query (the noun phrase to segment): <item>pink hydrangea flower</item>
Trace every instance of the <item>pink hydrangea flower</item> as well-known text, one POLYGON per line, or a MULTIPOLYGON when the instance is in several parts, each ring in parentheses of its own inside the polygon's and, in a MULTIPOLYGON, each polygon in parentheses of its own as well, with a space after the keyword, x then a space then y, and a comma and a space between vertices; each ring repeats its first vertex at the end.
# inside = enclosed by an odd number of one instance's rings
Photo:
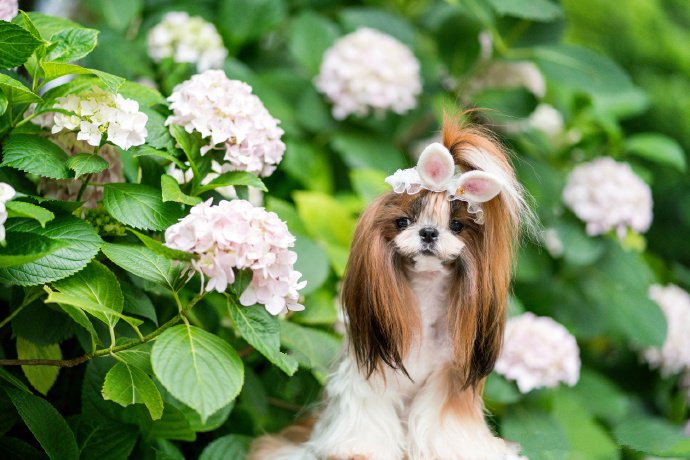
POLYGON ((252 281, 240 297, 240 304, 247 306, 261 303, 272 315, 305 309, 299 302, 299 290, 306 285, 306 281, 298 281, 302 274, 294 270, 294 264, 297 259, 296 253, 288 249, 294 245, 295 238, 289 232, 285 223, 275 214, 244 200, 222 201, 214 207, 209 200, 193 207, 188 215, 166 231, 166 243, 168 247, 198 254, 199 258, 191 262, 193 267, 205 281, 205 291, 224 292, 235 280, 235 269, 249 269, 253 271, 252 281))
POLYGON ((516 382, 520 391, 526 393, 538 388, 556 387, 562 382, 572 386, 576 384, 579 378, 581 364, 578 347, 575 338, 560 324, 551 318, 547 317, 540 317, 528 312, 521 315, 511 318, 506 325, 503 348, 495 366, 495 371, 506 378, 516 382))
POLYGON ((670 285, 666 286, 652 285, 649 290, 649 295, 652 300, 657 303, 663 312, 667 322, 667 334, 663 346, 659 348, 649 348, 643 352, 643 357, 653 368, 660 368, 663 375, 672 375, 686 370, 690 378, 690 294, 676 285, 670 285))

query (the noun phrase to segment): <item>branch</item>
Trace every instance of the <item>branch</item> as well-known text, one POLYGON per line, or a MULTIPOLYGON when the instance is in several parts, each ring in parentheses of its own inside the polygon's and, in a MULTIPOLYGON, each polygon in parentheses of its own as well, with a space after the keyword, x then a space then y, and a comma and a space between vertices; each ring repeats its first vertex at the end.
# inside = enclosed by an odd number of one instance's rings
POLYGON ((140 340, 117 346, 96 350, 95 352, 85 354, 76 358, 65 360, 39 359, 0 359, 0 366, 38 365, 62 367, 74 367, 95 358, 115 353, 132 348, 152 340, 159 336, 165 330, 178 323, 181 319, 181 315, 177 315, 149 334, 145 336, 140 340))

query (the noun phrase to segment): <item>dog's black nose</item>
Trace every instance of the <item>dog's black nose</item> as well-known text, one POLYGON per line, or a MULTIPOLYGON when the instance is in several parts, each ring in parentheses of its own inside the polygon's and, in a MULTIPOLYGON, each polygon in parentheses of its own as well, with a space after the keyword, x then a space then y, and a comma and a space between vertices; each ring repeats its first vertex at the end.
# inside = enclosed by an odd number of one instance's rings
POLYGON ((427 243, 431 243, 435 241, 438 237, 439 233, 437 229, 432 227, 427 227, 420 229, 419 234, 423 242, 427 243))

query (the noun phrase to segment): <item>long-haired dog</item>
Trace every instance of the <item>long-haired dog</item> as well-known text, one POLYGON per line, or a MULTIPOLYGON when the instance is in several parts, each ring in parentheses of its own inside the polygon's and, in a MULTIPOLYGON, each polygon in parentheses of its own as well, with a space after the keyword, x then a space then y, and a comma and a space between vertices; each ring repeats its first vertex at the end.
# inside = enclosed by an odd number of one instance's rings
POLYGON ((375 200, 363 214, 356 229, 342 290, 342 302, 347 318, 346 350, 325 387, 325 399, 313 427, 292 426, 276 437, 266 436, 256 440, 249 458, 256 460, 401 460, 502 459, 514 456, 513 450, 502 440, 495 437, 485 420, 481 394, 484 380, 493 367, 501 347, 513 257, 520 221, 527 210, 520 186, 503 148, 483 130, 459 125, 455 120, 445 119, 442 144, 431 144, 421 155, 416 168, 400 170, 386 180, 394 189, 375 200))

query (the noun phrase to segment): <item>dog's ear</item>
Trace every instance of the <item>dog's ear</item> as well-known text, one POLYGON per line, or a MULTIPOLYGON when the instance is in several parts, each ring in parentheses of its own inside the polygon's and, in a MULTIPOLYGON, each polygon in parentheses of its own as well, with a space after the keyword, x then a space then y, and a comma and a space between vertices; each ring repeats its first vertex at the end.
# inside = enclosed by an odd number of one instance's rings
POLYGON ((369 376, 383 364, 407 374, 403 364, 403 360, 415 329, 417 313, 410 308, 410 293, 403 269, 402 262, 394 250, 392 242, 386 240, 381 229, 387 224, 380 220, 385 213, 381 212, 386 197, 384 196, 373 203, 362 215, 355 231, 350 254, 343 282, 341 300, 347 319, 349 346, 353 348, 358 364, 369 376))

